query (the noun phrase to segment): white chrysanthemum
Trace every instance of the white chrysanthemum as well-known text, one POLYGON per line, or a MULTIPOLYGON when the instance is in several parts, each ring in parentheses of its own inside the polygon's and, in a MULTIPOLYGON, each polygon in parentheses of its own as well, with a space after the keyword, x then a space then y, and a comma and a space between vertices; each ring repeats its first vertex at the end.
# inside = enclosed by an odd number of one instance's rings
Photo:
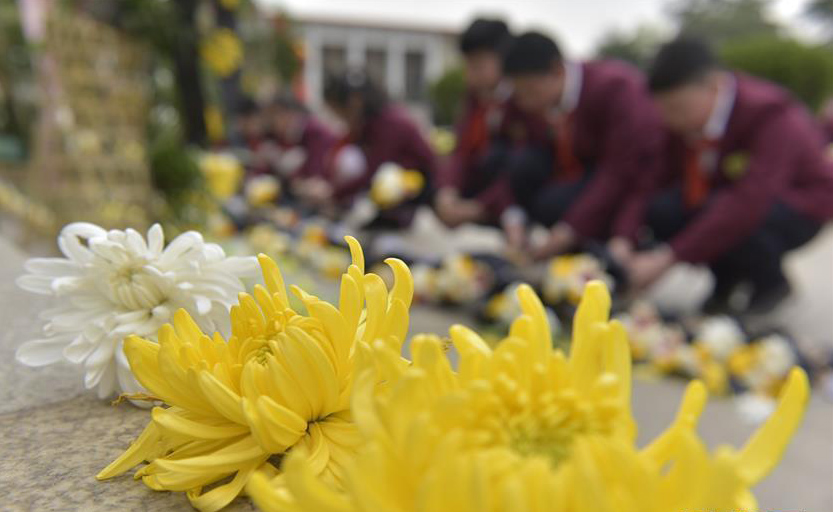
POLYGON ((25 291, 57 297, 60 305, 42 313, 44 337, 24 343, 17 351, 17 359, 28 366, 44 366, 63 360, 86 366, 85 385, 88 389, 97 388, 99 397, 105 398, 116 392, 136 392, 142 390, 132 375, 122 349, 123 338, 131 334, 154 339, 158 330, 180 308, 187 310, 205 332, 228 331, 228 310, 244 287, 239 278, 256 275, 257 265, 255 258, 227 257, 220 246, 205 242, 199 233, 191 231, 178 236, 165 248, 163 229, 157 223, 148 232, 147 241, 135 230, 106 230, 91 223, 72 223, 63 228, 58 238, 58 245, 65 258, 32 258, 24 266, 28 273, 16 281, 25 291))
POLYGON ((715 359, 722 362, 727 360, 733 351, 744 344, 745 336, 741 328, 736 321, 727 316, 707 317, 702 323, 695 337, 696 342, 707 348, 711 356, 715 359))

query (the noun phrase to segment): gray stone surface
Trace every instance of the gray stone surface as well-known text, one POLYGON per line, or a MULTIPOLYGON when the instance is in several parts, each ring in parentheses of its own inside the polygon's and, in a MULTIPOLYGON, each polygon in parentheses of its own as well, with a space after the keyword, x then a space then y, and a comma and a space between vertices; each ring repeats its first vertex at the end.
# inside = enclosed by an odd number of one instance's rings
MULTIPOLYGON (((47 303, 14 287, 13 280, 22 270, 23 256, 0 238, 0 298, 0 320, 4 328, 0 338, 0 492, 0 510, 166 511, 188 509, 184 493, 160 493, 151 491, 127 475, 101 484, 93 476, 122 451, 147 422, 148 412, 128 405, 113 407, 83 390, 81 369, 67 366, 31 369, 20 366, 14 360, 14 349, 23 341, 38 334, 37 311, 47 303)), ((762 510, 779 511, 830 512, 833 508, 833 405, 814 397, 810 404, 805 422, 789 448, 782 464, 756 491, 762 510)), ((655 436, 671 421, 683 390, 683 383, 669 381, 637 382, 634 389, 634 408, 640 427, 640 442, 655 436)), ((739 446, 752 430, 742 423, 729 400, 712 400, 702 421, 701 434, 712 447, 724 442, 739 446)), ((444 332, 456 320, 450 315, 428 309, 416 309, 412 318, 411 332, 425 331, 444 332)), ((230 510, 252 510, 250 503, 243 499, 234 503, 230 510)), ((328 292, 325 285, 318 295, 326 296, 328 292)))

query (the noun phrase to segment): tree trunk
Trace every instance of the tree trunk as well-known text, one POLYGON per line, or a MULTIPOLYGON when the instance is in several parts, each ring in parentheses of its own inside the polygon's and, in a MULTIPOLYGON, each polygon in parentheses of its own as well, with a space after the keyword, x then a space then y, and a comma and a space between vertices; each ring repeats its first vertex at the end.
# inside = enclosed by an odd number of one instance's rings
POLYGON ((204 115, 205 101, 200 72, 199 37, 195 23, 195 17, 198 4, 198 0, 177 0, 178 13, 182 29, 175 41, 173 49, 173 62, 185 138, 188 143, 203 146, 206 142, 206 128, 204 115))

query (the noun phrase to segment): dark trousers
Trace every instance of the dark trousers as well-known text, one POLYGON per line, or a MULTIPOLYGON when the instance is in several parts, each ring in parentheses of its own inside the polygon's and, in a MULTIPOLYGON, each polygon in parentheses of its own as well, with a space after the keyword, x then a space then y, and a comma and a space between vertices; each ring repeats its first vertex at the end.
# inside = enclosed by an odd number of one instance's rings
MULTIPOLYGON (((820 231, 821 223, 782 203, 775 203, 760 227, 747 238, 729 250, 709 265, 716 279, 716 293, 728 293, 736 285, 744 282, 752 284, 756 293, 783 284, 787 281, 782 269, 782 260, 786 253, 807 243, 820 231)), ((663 192, 654 199, 647 212, 647 223, 657 241, 668 241, 687 226, 701 210, 686 208, 680 187, 674 187, 663 192)))
POLYGON ((504 175, 511 151, 506 143, 499 141, 494 141, 490 145, 487 151, 476 161, 472 163, 473 168, 469 178, 464 185, 460 192, 462 197, 470 199, 476 197, 481 193, 488 189, 493 183, 504 175))
POLYGON ((573 182, 552 182, 553 168, 553 156, 551 151, 539 148, 526 148, 510 154, 507 166, 513 193, 518 204, 524 209, 531 220, 550 227, 562 219, 568 210, 585 188, 591 174, 587 171, 581 179, 573 182))

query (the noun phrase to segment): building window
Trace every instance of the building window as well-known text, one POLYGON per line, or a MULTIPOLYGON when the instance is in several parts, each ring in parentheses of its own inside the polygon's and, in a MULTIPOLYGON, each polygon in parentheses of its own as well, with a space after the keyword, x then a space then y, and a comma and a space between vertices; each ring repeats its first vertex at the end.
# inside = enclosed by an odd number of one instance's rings
POLYGON ((322 61, 324 77, 329 77, 333 75, 337 75, 342 73, 346 70, 347 66, 346 48, 344 46, 330 45, 324 45, 322 48, 322 61))
POLYGON ((382 48, 369 48, 366 52, 366 68, 369 79, 374 83, 384 89, 386 87, 387 79, 387 51, 382 48))
POLYGON ((420 102, 424 100, 426 87, 425 80, 425 56, 422 51, 414 50, 406 51, 405 58, 405 100, 412 102, 420 102))

